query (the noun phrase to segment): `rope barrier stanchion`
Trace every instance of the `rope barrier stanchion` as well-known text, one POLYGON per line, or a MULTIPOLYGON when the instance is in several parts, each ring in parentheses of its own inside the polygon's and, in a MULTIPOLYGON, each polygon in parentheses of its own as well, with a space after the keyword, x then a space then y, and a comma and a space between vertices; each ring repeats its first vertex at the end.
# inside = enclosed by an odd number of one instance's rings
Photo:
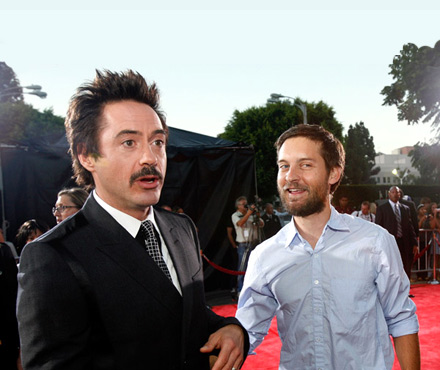
POLYGON ((222 272, 232 275, 243 275, 246 273, 243 271, 237 271, 224 268, 220 266, 209 260, 209 258, 204 255, 202 251, 201 254, 201 255, 208 263, 210 265, 215 269, 222 272))

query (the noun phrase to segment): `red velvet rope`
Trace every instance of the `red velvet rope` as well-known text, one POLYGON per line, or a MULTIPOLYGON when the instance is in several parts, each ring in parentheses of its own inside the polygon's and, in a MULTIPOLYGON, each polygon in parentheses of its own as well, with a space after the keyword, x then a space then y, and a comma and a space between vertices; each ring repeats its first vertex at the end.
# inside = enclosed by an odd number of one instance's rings
MULTIPOLYGON (((420 258, 426 253, 430 246, 428 243, 425 248, 420 252, 415 255, 413 261, 414 262, 415 262, 420 258)), ((434 232, 433 231, 432 238, 436 240, 434 241, 438 244, 439 244, 438 237, 437 239, 437 234, 434 232)), ((435 247, 434 245, 433 247, 435 247)))
POLYGON ((211 261, 201 252, 202 257, 215 269, 228 274, 233 275, 243 275, 246 273, 243 271, 236 271, 224 268, 218 265, 211 261))

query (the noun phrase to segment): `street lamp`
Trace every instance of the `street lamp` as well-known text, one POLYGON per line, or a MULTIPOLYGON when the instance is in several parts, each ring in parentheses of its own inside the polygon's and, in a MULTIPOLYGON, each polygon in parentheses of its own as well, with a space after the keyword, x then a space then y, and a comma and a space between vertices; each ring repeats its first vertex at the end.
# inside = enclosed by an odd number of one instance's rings
POLYGON ((41 91, 42 87, 39 85, 30 85, 28 86, 18 86, 7 88, 0 92, 0 99, 7 96, 11 96, 17 94, 15 93, 20 92, 23 94, 35 95, 43 99, 47 97, 47 93, 43 91, 41 91), (30 91, 23 91, 23 89, 32 90, 30 91))
POLYGON ((292 100, 294 105, 298 107, 302 111, 303 115, 303 123, 307 125, 307 109, 306 105, 299 100, 299 99, 288 96, 282 95, 283 94, 272 93, 270 98, 268 100, 267 98, 267 103, 276 103, 281 101, 280 98, 290 99, 292 100))
POLYGON ((401 185, 403 184, 403 180, 410 172, 410 170, 409 169, 405 169, 401 177, 397 169, 393 169, 392 172, 392 174, 399 178, 400 182, 400 186, 401 185))

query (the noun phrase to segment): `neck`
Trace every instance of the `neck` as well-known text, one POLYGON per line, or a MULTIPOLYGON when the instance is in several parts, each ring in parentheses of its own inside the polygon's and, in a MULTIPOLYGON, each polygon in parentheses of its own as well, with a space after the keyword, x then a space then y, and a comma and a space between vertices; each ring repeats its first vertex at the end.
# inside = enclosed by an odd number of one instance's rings
POLYGON ((326 202, 324 209, 320 212, 304 217, 294 216, 295 225, 299 233, 312 247, 314 249, 320 237, 325 226, 330 218, 331 210, 329 202, 326 202))

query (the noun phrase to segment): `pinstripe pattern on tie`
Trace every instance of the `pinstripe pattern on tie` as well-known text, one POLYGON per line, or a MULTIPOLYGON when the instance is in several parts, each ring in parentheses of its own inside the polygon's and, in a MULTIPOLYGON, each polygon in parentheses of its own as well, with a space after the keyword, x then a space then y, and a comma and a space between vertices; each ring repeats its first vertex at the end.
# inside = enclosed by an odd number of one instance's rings
POLYGON ((397 203, 396 205, 395 203, 394 212, 396 216, 397 224, 397 237, 400 238, 402 237, 402 231, 401 216, 398 207, 397 203))

